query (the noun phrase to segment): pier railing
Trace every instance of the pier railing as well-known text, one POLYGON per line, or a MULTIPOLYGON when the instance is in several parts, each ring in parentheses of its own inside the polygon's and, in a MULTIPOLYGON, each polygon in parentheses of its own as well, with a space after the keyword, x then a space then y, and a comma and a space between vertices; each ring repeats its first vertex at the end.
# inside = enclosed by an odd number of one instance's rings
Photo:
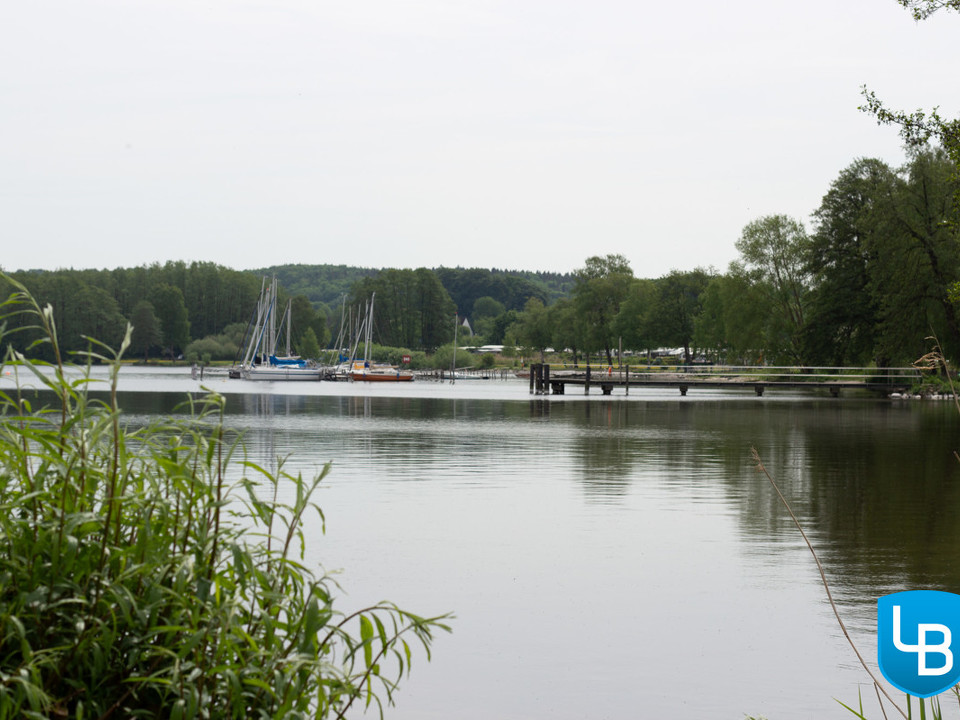
POLYGON ((530 393, 546 393, 563 394, 567 385, 582 385, 586 393, 594 386, 599 386, 604 394, 610 394, 614 387, 624 387, 628 394, 631 387, 676 387, 684 396, 690 387, 719 388, 752 387, 758 396, 768 388, 826 388, 835 396, 841 389, 898 390, 910 388, 922 380, 922 371, 914 367, 866 367, 687 365, 576 366, 535 364, 531 366, 530 393))

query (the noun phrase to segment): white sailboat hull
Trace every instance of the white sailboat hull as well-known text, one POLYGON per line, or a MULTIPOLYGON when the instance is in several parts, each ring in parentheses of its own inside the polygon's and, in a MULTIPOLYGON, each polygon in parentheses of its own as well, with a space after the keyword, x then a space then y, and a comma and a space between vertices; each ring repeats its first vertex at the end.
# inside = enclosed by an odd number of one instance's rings
POLYGON ((241 375, 244 379, 251 380, 282 381, 299 381, 320 380, 322 368, 309 368, 274 366, 255 366, 242 369, 241 375))

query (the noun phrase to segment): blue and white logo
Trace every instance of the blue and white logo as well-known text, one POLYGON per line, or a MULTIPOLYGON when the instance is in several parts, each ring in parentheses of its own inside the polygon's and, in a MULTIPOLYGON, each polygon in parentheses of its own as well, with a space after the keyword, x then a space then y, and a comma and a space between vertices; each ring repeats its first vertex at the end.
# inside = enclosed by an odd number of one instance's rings
POLYGON ((886 679, 899 690, 919 698, 926 698, 948 690, 960 680, 960 658, 954 656, 953 637, 960 637, 960 594, 936 591, 907 591, 884 596, 878 599, 878 660, 880 669, 886 679))

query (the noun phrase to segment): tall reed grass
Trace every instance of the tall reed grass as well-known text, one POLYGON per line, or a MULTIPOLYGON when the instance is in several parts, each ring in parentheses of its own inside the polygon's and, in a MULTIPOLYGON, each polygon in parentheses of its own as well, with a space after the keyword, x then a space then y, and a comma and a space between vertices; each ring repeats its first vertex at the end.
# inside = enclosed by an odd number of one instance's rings
POLYGON ((408 672, 417 645, 428 655, 437 630, 447 631, 446 616, 424 618, 386 602, 347 613, 335 606, 335 583, 304 557, 303 523, 324 521, 313 495, 329 469, 312 478, 257 466, 243 458, 241 440, 225 430, 222 397, 212 393, 190 404, 189 420, 162 420, 137 430, 126 429, 116 395, 120 360, 129 343, 130 331, 117 352, 92 340, 78 375, 61 355, 52 309, 39 306, 23 286, 0 274, 13 292, 0 305, 0 346, 7 347, 6 321, 17 315, 53 349, 54 363, 38 363, 6 348, 0 366, 45 392, 25 391, 22 380, 0 394, 0 718, 340 718, 357 702, 383 710, 408 672), (106 395, 91 394, 90 363, 104 363, 110 369, 106 395))

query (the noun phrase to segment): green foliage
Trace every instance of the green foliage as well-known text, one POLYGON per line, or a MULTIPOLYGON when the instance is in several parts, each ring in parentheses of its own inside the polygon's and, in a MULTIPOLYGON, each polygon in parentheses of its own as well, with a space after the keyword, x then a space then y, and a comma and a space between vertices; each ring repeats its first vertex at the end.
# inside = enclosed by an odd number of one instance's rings
POLYGON ((276 276, 280 285, 293 295, 305 295, 316 309, 322 304, 339 307, 342 298, 349 295, 355 284, 365 278, 373 278, 381 271, 377 269, 353 267, 342 265, 318 265, 288 264, 254 270, 253 274, 258 277, 267 276, 276 276))
POLYGON ((518 343, 532 352, 538 352, 542 362, 544 351, 551 343, 553 330, 547 310, 538 298, 530 298, 527 303, 515 327, 516 339, 518 343))
MULTIPOLYGON (((259 280, 252 274, 228 269, 208 263, 170 262, 166 264, 108 270, 78 270, 36 271, 15 273, 11 276, 25 285, 41 305, 51 305, 58 325, 60 347, 67 351, 87 349, 87 337, 95 337, 112 345, 118 345, 123 336, 127 318, 133 320, 134 310, 142 301, 150 301, 158 322, 164 309, 155 304, 160 286, 176 287, 180 291, 187 314, 188 336, 178 348, 182 349, 189 341, 189 332, 196 338, 220 333, 230 323, 248 321, 259 290, 259 280)), ((19 333, 11 339, 21 351, 39 337, 35 330, 19 333)), ((42 344, 31 349, 32 356, 51 361, 49 345, 42 344)), ((15 318, 10 321, 10 328, 19 327, 20 320, 15 318)), ((145 351, 137 344, 137 355, 145 351)), ((134 323, 135 329, 144 323, 134 323)), ((162 339, 154 344, 160 347, 162 339)))
POLYGON ((245 325, 241 323, 234 323, 224 328, 223 332, 196 340, 190 343, 185 350, 184 354, 189 359, 192 355, 198 358, 206 354, 212 359, 223 360, 234 360, 242 344, 245 329, 245 325))
POLYGON ((575 272, 576 282, 573 293, 575 305, 585 321, 585 328, 583 349, 589 352, 600 350, 605 351, 608 364, 613 364, 612 349, 617 346, 614 328, 614 322, 627 295, 634 278, 627 259, 623 255, 609 254, 603 257, 595 256, 587 258, 584 266, 575 272))
POLYGON ((46 393, 0 392, 0 675, 0 720, 25 717, 252 718, 341 717, 358 698, 365 704, 391 702, 399 680, 409 671, 414 643, 429 651, 436 630, 448 630, 442 618, 422 618, 386 602, 345 614, 335 605, 335 583, 312 570, 305 559, 303 526, 324 521, 313 497, 329 467, 312 480, 286 472, 281 461, 274 472, 241 459, 242 444, 222 425, 223 398, 214 394, 190 404, 190 419, 161 421, 139 430, 125 429, 116 399, 120 357, 130 342, 130 329, 116 354, 100 343, 86 358, 111 366, 105 401, 88 394, 93 379, 62 364, 52 307, 40 307, 18 283, 0 309, 0 326, 10 320, 48 347, 55 362, 31 364, 11 349, 4 360, 46 393), (36 405, 43 396, 56 400, 49 408, 36 405))
MULTIPOLYGON (((305 341, 305 335, 308 331, 312 333, 314 342, 320 347, 325 347, 330 340, 331 334, 327 321, 326 310, 315 310, 306 295, 296 295, 291 302, 291 322, 294 346, 298 347, 305 341)), ((308 355, 300 352, 304 357, 315 357, 319 356, 319 351, 308 355)))
POLYGON ((655 309, 647 325, 647 334, 655 339, 657 346, 684 347, 684 362, 689 364, 692 360, 691 346, 694 335, 696 318, 700 315, 702 303, 701 297, 708 284, 710 277, 708 271, 699 268, 689 272, 672 271, 656 282, 657 294, 655 309))
POLYGON ((567 295, 573 280, 569 274, 541 273, 473 268, 441 268, 434 271, 450 295, 460 313, 477 313, 476 302, 482 298, 489 298, 501 304, 505 310, 521 311, 529 299, 535 297, 548 306, 557 298, 567 295))
POLYGON ((759 364, 764 361, 765 341, 765 330, 768 320, 764 298, 760 293, 759 289, 742 276, 728 274, 712 277, 702 295, 702 311, 695 324, 695 342, 710 353, 715 360, 737 365, 759 364))
POLYGON ((312 327, 308 327, 306 331, 302 334, 299 342, 296 347, 298 353, 302 358, 311 359, 318 359, 321 353, 321 349, 316 336, 312 327))
POLYGON ((130 322, 133 327, 131 339, 131 351, 138 354, 142 352, 146 363, 150 350, 158 346, 162 339, 159 322, 155 314, 152 303, 146 300, 142 300, 134 307, 130 322))
MULTIPOLYGON (((895 261, 908 262, 908 276, 921 268, 921 285, 913 304, 896 301, 882 308, 893 322, 885 322, 881 333, 882 353, 888 356, 902 350, 903 339, 900 332, 904 318, 892 316, 916 309, 920 319, 930 319, 931 302, 938 304, 946 332, 941 332, 951 353, 960 352, 960 326, 955 305, 948 296, 949 290, 957 280, 955 268, 944 268, 945 263, 955 265, 957 230, 960 225, 960 119, 944 118, 935 107, 929 114, 922 111, 911 113, 889 110, 874 93, 863 86, 862 92, 866 101, 859 109, 874 116, 879 124, 891 124, 899 127, 901 136, 912 156, 909 183, 916 186, 916 180, 921 179, 920 186, 907 203, 915 205, 912 219, 900 215, 901 224, 911 238, 915 256, 905 258, 901 255, 895 261), (931 183, 930 159, 937 154, 941 156, 933 159, 946 168, 946 174, 937 187, 931 183), (944 204, 942 188, 944 178, 950 188, 951 202, 944 204), (941 150, 930 152, 931 142, 938 145, 941 150)), ((959 0, 897 0, 901 5, 910 10, 915 20, 922 20, 942 9, 960 10, 959 0)))
POLYGON ((441 370, 451 370, 453 366, 454 351, 454 347, 453 343, 449 343, 438 348, 429 358, 428 363, 430 368, 441 370))
POLYGON ((773 215, 760 218, 744 227, 741 237, 735 244, 742 258, 731 266, 731 273, 743 276, 763 294, 770 320, 766 332, 765 345, 772 354, 778 354, 795 363, 802 362, 801 336, 805 323, 805 314, 808 300, 809 280, 808 258, 810 242, 802 223, 784 215, 773 215))
POLYGON ((179 287, 166 284, 160 284, 154 289, 151 300, 154 306, 159 323, 165 353, 172 357, 186 348, 190 338, 190 330, 186 307, 184 303, 183 294, 179 287))
POLYGON ((614 321, 614 329, 618 337, 621 338, 626 348, 638 350, 642 349, 646 350, 655 347, 657 343, 652 332, 654 316, 659 295, 657 282, 646 279, 636 279, 629 287, 626 296, 614 321))
POLYGON ((413 351, 408 348, 387 346, 375 344, 371 344, 371 360, 377 363, 382 363, 397 366, 403 366, 403 356, 410 356, 411 360, 408 366, 411 369, 426 369, 434 367, 426 354, 422 351, 413 351))
POLYGON ((956 11, 960 11, 960 0, 897 0, 902 6, 910 10, 915 20, 919 21, 928 18, 929 16, 942 9, 952 9, 956 11))
POLYGON ((503 314, 506 310, 504 304, 489 296, 483 296, 474 301, 470 318, 473 330, 475 334, 487 338, 491 336, 496 318, 503 314))
POLYGON ((562 298, 549 307, 549 316, 553 331, 552 344, 558 350, 569 349, 572 353, 575 364, 580 351, 586 346, 586 320, 580 313, 574 301, 569 298, 562 298))
POLYGON ((494 318, 503 313, 506 309, 504 304, 489 296, 484 296, 479 298, 473 303, 472 310, 472 317, 475 321, 481 318, 494 318))
POLYGON ((374 313, 374 334, 377 341, 385 345, 414 348, 430 351, 452 339, 454 334, 455 306, 434 272, 425 268, 414 270, 385 270, 374 278, 366 278, 354 286, 350 302, 364 308, 375 292, 374 313))
POLYGON ((896 182, 895 172, 881 160, 859 159, 843 170, 831 186, 814 215, 816 229, 812 236, 807 262, 813 285, 802 341, 804 360, 818 365, 865 365, 874 359, 877 326, 880 321, 879 299, 872 289, 872 274, 880 241, 890 210, 890 201, 896 182))

